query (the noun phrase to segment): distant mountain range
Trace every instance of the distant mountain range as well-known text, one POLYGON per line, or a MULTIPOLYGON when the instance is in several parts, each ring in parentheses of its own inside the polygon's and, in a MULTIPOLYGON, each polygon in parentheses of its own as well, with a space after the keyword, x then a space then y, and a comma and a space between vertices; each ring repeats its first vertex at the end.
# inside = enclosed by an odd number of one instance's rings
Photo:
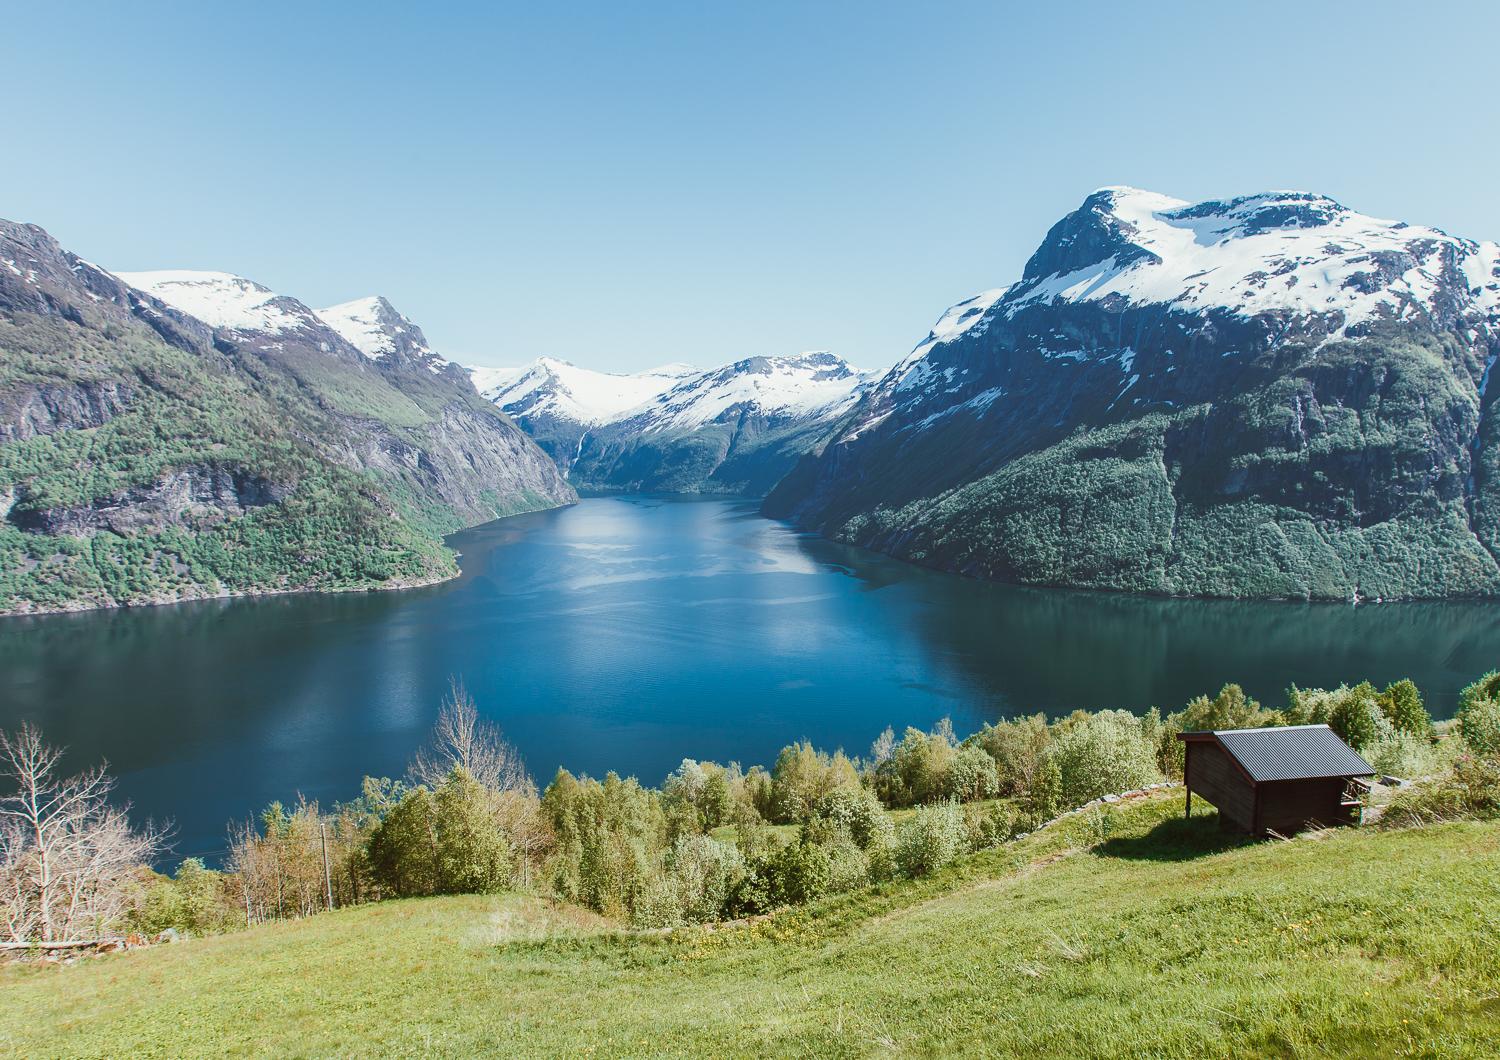
POLYGON ((545 357, 514 373, 473 368, 480 390, 532 435, 578 488, 686 493, 723 493, 762 496, 834 427, 878 376, 863 374, 829 352, 812 352, 786 357, 752 357, 708 372, 676 364, 633 375, 603 374, 545 357))
POLYGON ((1051 229, 1016 283, 955 305, 917 348, 872 388, 832 435, 771 492, 763 510, 831 537, 965 574, 1035 584, 1192 595, 1316 599, 1387 599, 1496 593, 1500 584, 1500 421, 1489 373, 1500 350, 1500 248, 1428 228, 1364 217, 1321 195, 1273 193, 1192 204, 1127 187, 1099 190, 1051 229))
POLYGON ((198 272, 110 273, 67 252, 39 227, 0 221, 0 612, 60 610, 250 593, 405 586, 450 576, 457 568, 440 535, 501 516, 573 502, 577 496, 530 438, 476 393, 466 372, 432 353, 418 328, 378 297, 318 311, 239 276, 198 272))
POLYGON ((580 489, 764 495, 764 512, 834 538, 934 567, 1020 583, 1182 595, 1343 600, 1489 595, 1500 591, 1500 420, 1490 373, 1500 350, 1500 247, 1356 213, 1323 196, 1285 191, 1193 204, 1130 188, 1104 188, 1053 226, 1016 281, 956 304, 892 370, 865 374, 828 352, 746 359, 709 371, 678 365, 618 376, 543 357, 520 371, 463 368, 432 351, 420 329, 378 296, 317 310, 237 275, 203 272, 110 273, 65 251, 39 227, 0 221, 0 612, 62 609, 243 593, 421 584, 456 570, 442 534, 502 515, 569 503, 580 489))

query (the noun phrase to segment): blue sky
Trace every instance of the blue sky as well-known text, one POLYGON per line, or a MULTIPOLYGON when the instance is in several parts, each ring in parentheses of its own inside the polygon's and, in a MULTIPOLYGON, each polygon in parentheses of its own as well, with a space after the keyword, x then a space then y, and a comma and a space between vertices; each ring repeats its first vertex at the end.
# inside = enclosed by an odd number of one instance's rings
POLYGON ((112 269, 211 268, 237 272, 316 305, 382 292, 420 324, 441 353, 476 363, 515 364, 545 353, 599 368, 631 370, 674 360, 712 366, 740 356, 828 348, 870 368, 903 355, 949 303, 1013 280, 1049 225, 1099 185, 1132 184, 1193 200, 1285 187, 1320 191, 1364 212, 1434 225, 1475 238, 1500 238, 1500 119, 1494 75, 1500 4, 1365 3, 1154 4, 723 3, 462 5, 18 4, 4 14, 5 164, 0 167, 0 216, 42 224, 73 250, 112 269))

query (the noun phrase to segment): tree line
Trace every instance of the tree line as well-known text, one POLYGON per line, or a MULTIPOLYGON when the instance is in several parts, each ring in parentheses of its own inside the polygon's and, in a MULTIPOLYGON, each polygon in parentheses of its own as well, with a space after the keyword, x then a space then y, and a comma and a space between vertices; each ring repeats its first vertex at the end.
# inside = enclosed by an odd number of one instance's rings
POLYGON ((514 749, 455 681, 431 736, 401 779, 366 778, 357 797, 325 809, 316 802, 278 803, 231 830, 229 855, 222 871, 188 858, 170 876, 147 868, 164 851, 161 833, 134 827, 110 799, 111 781, 101 767, 67 779, 59 771, 60 755, 30 726, 0 740, 0 940, 10 947, 56 944, 126 931, 206 934, 383 899, 524 889, 574 902, 637 928, 666 927, 749 916, 871 885, 929 874, 963 854, 1001 844, 1093 799, 1181 776, 1181 731, 1325 722, 1383 773, 1433 778, 1396 802, 1391 820, 1409 823, 1500 811, 1500 676, 1492 672, 1463 691, 1455 740, 1441 740, 1412 682, 1290 691, 1282 708, 1266 708, 1233 683, 1174 712, 1080 711, 1051 721, 1039 713, 988 724, 961 740, 946 719, 930 730, 884 731, 863 758, 822 751, 803 741, 784 748, 770 768, 685 760, 655 789, 611 772, 600 780, 561 769, 540 791, 514 749))

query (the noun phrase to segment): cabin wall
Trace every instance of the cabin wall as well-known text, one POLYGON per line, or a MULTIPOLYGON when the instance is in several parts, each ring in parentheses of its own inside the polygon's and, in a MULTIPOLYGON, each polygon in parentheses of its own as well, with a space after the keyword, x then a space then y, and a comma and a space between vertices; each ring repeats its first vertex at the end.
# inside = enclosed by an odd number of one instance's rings
POLYGON ((1192 793, 1200 796, 1217 808, 1224 821, 1246 831, 1252 831, 1254 827, 1254 788, 1230 757, 1217 743, 1197 740, 1185 743, 1187 786, 1192 793))
POLYGON ((1266 782, 1261 785, 1260 829, 1290 835, 1315 823, 1327 826, 1357 823, 1359 809, 1342 806, 1346 782, 1345 778, 1317 778, 1313 779, 1266 782))

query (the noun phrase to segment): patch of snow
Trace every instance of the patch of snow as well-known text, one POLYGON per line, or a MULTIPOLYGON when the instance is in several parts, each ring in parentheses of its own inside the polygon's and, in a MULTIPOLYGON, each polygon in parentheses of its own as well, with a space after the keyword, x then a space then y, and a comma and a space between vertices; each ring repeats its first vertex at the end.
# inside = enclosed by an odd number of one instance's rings
MULTIPOLYGON (((395 351, 395 343, 382 313, 383 299, 377 296, 371 296, 316 310, 317 316, 369 359, 377 360, 395 351)), ((404 330, 397 324, 397 332, 404 330)))
POLYGON ((1062 301, 1097 301, 1115 296, 1136 304, 1164 303, 1189 309, 1221 308, 1246 316, 1269 312, 1339 314, 1335 334, 1380 317, 1398 317, 1417 307, 1436 313, 1439 297, 1455 269, 1465 278, 1479 308, 1492 316, 1500 307, 1500 282, 1494 275, 1497 245, 1456 238, 1436 229, 1378 219, 1354 212, 1325 197, 1293 192, 1276 192, 1196 205, 1134 188, 1106 188, 1110 213, 1119 223, 1123 238, 1148 255, 1116 255, 1071 271, 1036 278, 1016 286, 1002 309, 1009 317, 1025 307, 1062 301))
POLYGON ((608 373, 580 367, 552 357, 543 357, 521 369, 472 367, 468 368, 477 390, 512 416, 534 416, 542 413, 596 427, 614 421, 673 388, 687 374, 698 370, 678 364, 635 374, 608 373))
POLYGON ((216 328, 244 331, 278 332, 298 329, 313 323, 310 313, 299 312, 300 306, 277 304, 279 296, 268 288, 242 277, 222 272, 179 270, 114 273, 118 278, 129 285, 152 295, 171 306, 216 328))

